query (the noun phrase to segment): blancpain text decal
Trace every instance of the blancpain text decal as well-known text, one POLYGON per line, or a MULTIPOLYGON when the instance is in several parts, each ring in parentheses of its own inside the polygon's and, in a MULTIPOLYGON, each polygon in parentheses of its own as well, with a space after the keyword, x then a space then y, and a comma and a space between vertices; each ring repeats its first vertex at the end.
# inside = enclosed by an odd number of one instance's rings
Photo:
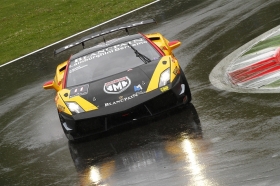
POLYGON ((123 97, 122 99, 115 101, 107 103, 105 103, 105 107, 114 105, 128 101, 138 96, 138 94, 134 94, 132 95, 127 97, 123 97))
MULTIPOLYGON (((70 70, 85 63, 92 62, 92 60, 120 51, 127 49, 131 50, 130 49, 130 48, 127 44, 127 42, 125 43, 123 43, 119 44, 91 53, 81 57, 77 58, 72 61, 71 62, 69 68, 70 70)), ((147 44, 147 41, 143 38, 138 38, 140 39, 135 39, 131 41, 129 41, 128 43, 135 47, 135 46, 145 44, 147 44)), ((70 73, 72 72, 71 70, 70 73)))

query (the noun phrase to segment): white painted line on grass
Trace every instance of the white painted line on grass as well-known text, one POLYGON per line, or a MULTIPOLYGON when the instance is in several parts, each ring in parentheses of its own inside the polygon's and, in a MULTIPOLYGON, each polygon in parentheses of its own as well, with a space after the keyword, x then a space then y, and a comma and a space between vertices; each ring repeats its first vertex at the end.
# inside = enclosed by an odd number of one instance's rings
POLYGON ((124 16, 132 13, 146 7, 151 5, 160 1, 161 0, 155 0, 155 1, 143 6, 133 10, 124 14, 107 21, 95 26, 80 32, 68 37, 56 42, 49 45, 45 47, 39 49, 30 53, 13 60, 4 64, 0 65, 0 68, 7 65, 19 60, 23 58, 33 54, 47 48, 59 43, 66 40, 71 38, 88 31, 95 28, 103 25, 110 22, 115 20, 124 16))

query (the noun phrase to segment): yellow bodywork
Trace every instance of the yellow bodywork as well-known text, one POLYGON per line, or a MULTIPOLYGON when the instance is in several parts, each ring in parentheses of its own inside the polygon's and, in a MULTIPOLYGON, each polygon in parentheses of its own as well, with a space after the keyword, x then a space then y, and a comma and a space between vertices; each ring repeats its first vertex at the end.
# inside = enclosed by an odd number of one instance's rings
POLYGON ((66 61, 62 63, 57 66, 56 73, 54 78, 52 82, 51 81, 45 84, 44 84, 43 88, 46 89, 55 89, 57 92, 62 89, 63 79, 64 81, 63 77, 64 79, 64 74, 67 64, 68 61, 66 61))
POLYGON ((159 49, 167 56, 164 56, 158 64, 155 70, 148 87, 146 92, 148 92, 154 90, 158 88, 159 80, 161 73, 165 70, 170 67, 170 82, 173 82, 174 78, 180 73, 180 67, 178 61, 175 57, 173 53, 173 50, 181 45, 181 42, 177 41, 169 42, 162 34, 158 33, 153 33, 144 35, 148 38, 159 47, 159 49), (168 62, 165 64, 162 62, 164 61, 168 62))
POLYGON ((148 38, 154 43, 163 51, 165 55, 171 55, 173 56, 172 50, 173 52, 173 50, 181 45, 181 42, 177 41, 175 42, 177 43, 172 44, 172 42, 169 42, 162 34, 158 33, 155 33, 151 34, 146 34, 145 36, 148 38))
POLYGON ((65 72, 68 61, 65 61, 57 66, 56 73, 56 74, 53 80, 48 82, 44 84, 43 88, 46 89, 55 89, 57 92, 57 94, 55 98, 56 105, 59 112, 64 112, 70 115, 72 115, 71 111, 70 111, 65 103, 66 102, 74 102, 78 103, 81 108, 85 111, 90 111, 98 109, 96 106, 84 99, 80 96, 76 96, 71 98, 69 98, 70 92, 71 91, 67 89, 63 89, 64 74, 65 72))
POLYGON ((56 101, 55 99, 58 110, 66 113, 70 115, 72 115, 72 114, 65 103, 66 102, 76 102, 85 112, 94 110, 98 109, 97 107, 80 96, 76 96, 71 98, 69 98, 70 92, 70 90, 66 89, 61 89, 57 94, 56 101), (62 99, 63 97, 63 101, 62 99))
POLYGON ((162 72, 166 70, 166 69, 170 67, 170 57, 168 56, 164 56, 158 64, 153 74, 147 89, 146 92, 149 92, 158 88, 160 76, 162 72))
POLYGON ((165 71, 166 69, 170 68, 170 83, 173 82, 173 81, 178 74, 180 74, 180 67, 178 62, 176 58, 171 56, 164 56, 160 61, 155 69, 149 84, 147 89, 146 92, 149 92, 158 88, 159 88, 159 82, 161 73, 165 71))
POLYGON ((58 110, 58 112, 64 112, 70 115, 72 115, 71 111, 70 111, 65 103, 62 99, 60 94, 57 93, 56 97, 55 98, 56 105, 58 110))

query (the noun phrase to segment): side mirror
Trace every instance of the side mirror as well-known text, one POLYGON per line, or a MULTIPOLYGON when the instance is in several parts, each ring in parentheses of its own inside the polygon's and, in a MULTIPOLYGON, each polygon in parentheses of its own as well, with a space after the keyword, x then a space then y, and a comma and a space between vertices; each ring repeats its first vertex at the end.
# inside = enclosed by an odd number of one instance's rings
POLYGON ((177 40, 173 41, 172 41, 168 43, 169 46, 171 50, 173 50, 181 45, 181 42, 177 40))
POLYGON ((54 84, 53 80, 49 80, 51 81, 46 81, 48 82, 44 83, 43 88, 46 89, 53 89, 57 90, 54 85, 54 84))

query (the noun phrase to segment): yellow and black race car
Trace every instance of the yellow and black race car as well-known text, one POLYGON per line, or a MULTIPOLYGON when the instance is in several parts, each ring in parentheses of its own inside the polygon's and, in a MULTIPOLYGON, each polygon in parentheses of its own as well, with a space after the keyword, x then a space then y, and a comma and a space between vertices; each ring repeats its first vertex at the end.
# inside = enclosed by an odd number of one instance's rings
MULTIPOLYGON (((147 34, 143 34, 139 33, 110 40, 89 48, 84 49, 57 66, 56 73, 54 80, 44 83, 44 89, 55 89, 57 93, 55 100, 59 116, 63 130, 69 140, 73 141, 83 137, 102 132, 119 125, 131 122, 156 115, 178 107, 182 107, 191 101, 191 95, 187 80, 179 64, 172 51, 182 44, 178 41, 169 41, 159 33, 147 34)), ((82 44, 83 46, 86 41, 112 33, 117 31, 124 30, 129 33, 128 29, 133 27, 156 22, 153 20, 146 20, 144 21, 121 25, 104 31, 97 34, 92 34, 55 51, 56 54, 75 46, 82 44)))

